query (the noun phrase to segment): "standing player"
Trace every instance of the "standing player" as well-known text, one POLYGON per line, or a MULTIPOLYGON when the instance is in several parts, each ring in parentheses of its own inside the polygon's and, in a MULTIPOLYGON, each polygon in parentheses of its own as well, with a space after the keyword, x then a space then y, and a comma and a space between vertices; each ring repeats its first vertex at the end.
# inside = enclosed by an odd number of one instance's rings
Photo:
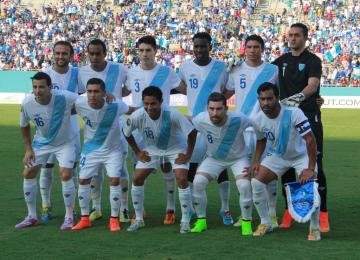
MULTIPOLYGON (((258 141, 256 145, 255 159, 251 171, 254 177, 251 181, 252 185, 253 199, 256 208, 261 219, 261 223, 253 235, 256 236, 262 236, 272 231, 271 221, 268 206, 268 198, 266 192, 266 184, 277 178, 282 176, 288 169, 295 168, 299 176, 301 183, 306 183, 308 180, 316 177, 316 142, 308 120, 302 111, 297 108, 289 108, 279 103, 279 91, 276 85, 269 83, 263 83, 258 90, 260 106, 263 112, 258 114, 254 120, 254 126, 258 141), (264 152, 267 141, 271 143, 263 160, 260 162, 262 153, 264 152)), ((311 216, 310 223, 310 232, 308 238, 310 240, 320 240, 319 221, 319 208, 318 206, 311 216)))
POLYGON ((162 102, 162 91, 157 87, 150 86, 142 92, 144 107, 139 109, 130 116, 127 121, 127 126, 123 129, 128 142, 137 156, 137 163, 133 180, 132 191, 132 196, 133 206, 135 210, 136 218, 135 222, 128 228, 128 231, 136 231, 144 226, 143 216, 144 186, 145 179, 150 175, 152 171, 165 161, 169 161, 175 173, 178 184, 179 198, 182 214, 180 233, 186 233, 190 231, 189 225, 191 210, 191 192, 187 181, 188 167, 188 163, 192 155, 193 149, 196 139, 196 131, 188 119, 175 109, 167 106, 161 106, 162 102), (144 141, 144 150, 139 148, 132 134, 135 129, 138 129, 144 141))
POLYGON ((72 170, 76 157, 76 135, 71 129, 70 117, 72 108, 76 100, 78 95, 67 91, 51 91, 51 79, 46 73, 38 72, 33 76, 32 81, 33 94, 25 98, 22 104, 21 113, 21 130, 26 149, 26 152, 23 160, 25 167, 23 174, 24 176, 24 195, 28 210, 28 216, 14 227, 19 228, 23 228, 33 226, 38 224, 36 209, 36 194, 37 188, 36 177, 41 165, 45 165, 50 155, 54 154, 60 166, 59 170, 62 182, 62 190, 66 212, 64 222, 61 227, 61 231, 71 229, 73 222, 73 213, 75 198, 75 186, 72 177, 72 170), (36 125, 36 133, 32 143, 30 133, 31 135, 30 120, 36 125))
MULTIPOLYGON (((86 85, 89 79, 94 78, 98 78, 105 81, 106 93, 111 94, 121 101, 122 99, 122 87, 127 75, 127 68, 121 64, 108 61, 105 60, 107 53, 106 46, 104 42, 98 39, 91 40, 87 47, 90 63, 90 64, 80 68, 79 73, 79 84, 82 89, 86 89, 86 85)), ((125 161, 127 156, 127 144, 124 137, 120 134, 123 150, 123 154, 122 159, 124 160, 123 167, 121 170, 120 183, 122 190, 122 198, 120 214, 120 222, 129 222, 128 211, 128 181, 129 177, 125 161)), ((102 217, 101 206, 101 194, 102 190, 103 174, 97 174, 92 180, 91 186, 92 188, 92 211, 90 215, 90 220, 93 221, 102 217)))
MULTIPOLYGON (((279 67, 280 98, 287 100, 286 105, 297 105, 302 110, 309 120, 311 127, 316 139, 317 147, 318 182, 319 184, 318 188, 321 200, 320 215, 320 228, 321 232, 329 232, 330 228, 328 219, 327 202, 327 188, 325 175, 323 169, 323 165, 322 161, 323 155, 323 131, 320 108, 317 103, 317 99, 319 99, 320 85, 320 81, 322 70, 321 60, 314 54, 308 51, 305 45, 308 38, 308 28, 302 22, 291 25, 288 36, 291 52, 283 55, 273 62, 279 67)), ((282 223, 279 227, 290 228, 292 219, 286 208, 282 223)), ((295 178, 295 174, 288 173, 282 179, 283 183, 292 182, 295 178)))
MULTIPOLYGON (((182 94, 187 95, 188 105, 188 114, 190 117, 194 117, 200 113, 206 111, 207 105, 207 99, 212 92, 221 92, 225 87, 228 77, 225 63, 215 60, 210 57, 211 45, 211 36, 205 32, 201 32, 193 35, 193 50, 195 58, 193 61, 188 61, 180 66, 179 73, 182 83, 177 89, 182 94)), ((225 225, 231 225, 233 222, 229 208, 230 185, 226 168, 220 175, 218 179, 219 189, 221 201, 221 207, 220 214, 225 225)), ((194 150, 194 154, 190 162, 190 166, 188 179, 191 186, 199 163, 201 163, 205 155, 206 149, 205 141, 200 136, 197 140, 194 150)))
MULTIPOLYGON (((152 36, 143 36, 138 41, 138 54, 140 58, 140 64, 133 68, 129 69, 126 82, 125 83, 125 87, 123 92, 124 96, 131 93, 133 106, 138 108, 143 106, 142 95, 142 91, 149 86, 154 86, 160 88, 163 94, 163 104, 170 106, 170 91, 180 85, 181 81, 177 74, 168 67, 155 63, 156 45, 156 39, 152 36)), ((167 163, 160 168, 162 168, 166 193, 167 195, 167 201, 166 214, 164 220, 164 224, 175 224, 175 201, 176 191, 175 175, 171 168, 171 164, 167 163)), ((138 132, 134 132, 134 136, 138 145, 142 148, 142 142, 140 134, 138 132)))
MULTIPOLYGON (((52 83, 52 89, 59 90, 67 90, 74 93, 81 93, 85 91, 78 89, 78 68, 69 66, 69 65, 73 58, 74 52, 72 45, 66 41, 59 41, 54 44, 53 57, 54 64, 43 71, 50 76, 52 83)), ((51 155, 47 163, 41 169, 39 181, 40 187, 40 192, 42 200, 42 208, 41 221, 45 222, 51 220, 51 210, 52 208, 50 199, 52 183, 52 174, 55 161, 55 156, 51 155)), ((76 115, 73 115, 71 119, 71 126, 73 131, 76 136, 77 154, 76 162, 78 162, 80 153, 80 137, 79 133, 80 129, 76 115)), ((73 178, 76 186, 78 185, 77 176, 76 163, 73 169, 73 178)))
MULTIPOLYGON (((260 85, 265 82, 269 82, 277 84, 278 78, 278 70, 277 66, 261 61, 264 50, 264 41, 259 35, 251 35, 245 39, 245 49, 246 61, 232 70, 229 75, 229 79, 226 86, 227 90, 226 96, 230 96, 235 93, 236 103, 236 112, 241 112, 252 119, 261 111, 257 97, 257 90, 260 85)), ((272 221, 273 228, 278 227, 276 212, 276 204, 277 180, 275 180, 268 184, 267 187, 269 198, 269 204, 270 214, 272 221)), ((256 138, 253 127, 249 127, 244 133, 246 145, 248 148, 250 159, 255 150, 256 138)), ((240 179, 239 182, 242 182, 243 189, 248 189, 251 194, 251 184, 249 179, 240 179)), ((244 217, 243 215, 233 226, 240 226, 244 217)), ((251 219, 245 219, 245 224, 251 219)), ((251 217, 251 213, 247 215, 251 217)), ((241 195, 239 200, 242 200, 241 195)))
POLYGON ((99 170, 104 166, 109 177, 110 189, 110 197, 111 215, 109 223, 109 229, 115 232, 120 230, 119 216, 121 196, 120 175, 120 171, 125 161, 122 157, 123 155, 121 144, 119 137, 122 133, 119 123, 119 118, 129 110, 128 106, 121 101, 117 101, 110 104, 106 104, 104 98, 106 93, 105 84, 101 79, 93 78, 87 82, 87 97, 80 97, 76 102, 75 107, 77 112, 83 119, 85 124, 84 129, 84 141, 80 163, 80 182, 78 194, 81 211, 81 220, 71 230, 79 230, 87 228, 91 226, 89 215, 90 211, 89 206, 91 195, 90 183, 92 178, 98 174, 103 174, 99 170))
POLYGON ((207 230, 206 215, 206 207, 207 203, 206 188, 209 182, 213 179, 217 179, 220 173, 228 167, 231 167, 236 181, 236 185, 240 194, 240 206, 243 218, 242 231, 242 235, 252 235, 252 230, 251 226, 252 200, 251 188, 244 184, 243 179, 248 183, 249 179, 247 171, 250 165, 251 159, 248 155, 248 150, 245 144, 244 136, 244 132, 251 124, 250 119, 241 113, 227 113, 228 109, 225 96, 214 91, 208 98, 207 112, 202 112, 192 119, 192 121, 196 128, 201 134, 205 138, 207 147, 206 154, 207 156, 197 170, 193 184, 193 201, 197 216, 197 220, 194 227, 190 232, 197 233, 207 230))

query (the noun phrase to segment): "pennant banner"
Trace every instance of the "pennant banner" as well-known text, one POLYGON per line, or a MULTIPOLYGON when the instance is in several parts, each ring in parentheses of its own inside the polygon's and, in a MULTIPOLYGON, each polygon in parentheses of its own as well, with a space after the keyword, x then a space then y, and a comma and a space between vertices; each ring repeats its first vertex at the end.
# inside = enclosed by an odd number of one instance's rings
POLYGON ((316 208, 320 206, 320 197, 318 191, 318 183, 312 180, 305 184, 301 184, 297 182, 288 183, 285 188, 287 197, 288 205, 290 215, 299 223, 303 223, 307 222, 310 218, 312 213, 314 212, 316 208))

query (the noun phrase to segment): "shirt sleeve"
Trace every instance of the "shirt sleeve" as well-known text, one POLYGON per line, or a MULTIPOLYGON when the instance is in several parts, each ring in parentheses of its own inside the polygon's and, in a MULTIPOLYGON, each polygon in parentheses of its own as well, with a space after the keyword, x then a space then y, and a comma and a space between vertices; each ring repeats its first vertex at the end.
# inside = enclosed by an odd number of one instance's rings
POLYGON ((192 123, 183 115, 175 109, 172 110, 173 118, 173 119, 176 123, 181 129, 185 136, 187 136, 191 133, 190 132, 194 130, 194 127, 192 123))
POLYGON ((78 93, 81 94, 85 93, 86 91, 86 87, 83 83, 81 79, 80 73, 81 75, 81 69, 79 69, 78 72, 78 93))
POLYGON ((79 96, 77 93, 73 93, 69 91, 65 90, 63 93, 65 94, 68 101, 70 105, 70 106, 74 105, 79 96))
POLYGON ((226 89, 231 90, 231 91, 235 90, 234 78, 233 80, 234 77, 232 77, 232 72, 229 76, 229 78, 226 85, 226 89))
POLYGON ((257 140, 261 140, 265 138, 264 134, 261 130, 259 126, 256 122, 257 122, 262 119, 260 117, 256 117, 255 119, 254 117, 253 123, 254 121, 253 125, 253 129, 254 128, 257 140))
POLYGON ((226 70, 226 65, 224 68, 223 74, 222 72, 221 86, 226 86, 227 83, 229 78, 229 74, 226 70))
POLYGON ((308 119, 300 109, 296 109, 295 111, 294 109, 293 117, 292 119, 296 129, 301 136, 303 136, 310 132, 311 132, 311 126, 308 120, 308 119))
POLYGON ((311 62, 310 67, 309 73, 309 77, 315 77, 320 79, 321 78, 322 70, 321 60, 317 57, 314 57, 311 62))
POLYGON ((137 128, 137 122, 138 114, 136 110, 134 113, 130 115, 127 119, 124 127, 123 128, 123 132, 126 138, 131 136, 133 131, 137 128))
POLYGON ((186 78, 184 72, 184 65, 181 65, 179 69, 178 75, 179 77, 182 81, 186 82, 186 78))
POLYGON ((24 104, 21 105, 20 118, 20 125, 21 127, 25 127, 29 125, 30 119, 26 112, 25 107, 24 109, 24 104))
POLYGON ((121 116, 129 111, 129 109, 128 105, 121 101, 119 101, 119 115, 121 116))
POLYGON ((200 131, 200 119, 199 117, 201 113, 196 116, 192 118, 192 122, 194 127, 199 131, 200 131))
POLYGON ((180 85, 181 81, 181 80, 177 74, 172 70, 171 69, 169 76, 167 80, 167 84, 171 90, 172 89, 176 88, 180 85))

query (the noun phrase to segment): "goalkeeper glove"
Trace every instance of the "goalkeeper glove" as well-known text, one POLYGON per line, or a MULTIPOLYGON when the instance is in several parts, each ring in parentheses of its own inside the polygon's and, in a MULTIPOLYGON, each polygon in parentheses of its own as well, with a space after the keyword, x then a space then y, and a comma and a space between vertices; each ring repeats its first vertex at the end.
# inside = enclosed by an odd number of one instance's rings
POLYGON ((299 93, 298 93, 282 100, 281 103, 287 106, 292 107, 297 107, 299 106, 301 102, 305 100, 305 95, 301 92, 299 93))

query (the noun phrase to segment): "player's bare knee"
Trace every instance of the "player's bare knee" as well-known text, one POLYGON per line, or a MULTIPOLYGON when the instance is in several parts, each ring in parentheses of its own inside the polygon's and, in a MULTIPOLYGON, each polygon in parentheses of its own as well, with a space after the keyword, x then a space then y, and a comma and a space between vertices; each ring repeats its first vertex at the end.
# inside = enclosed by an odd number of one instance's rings
POLYGON ((136 174, 133 178, 133 184, 136 186, 143 186, 144 184, 145 179, 142 175, 136 174))
POLYGON ((121 179, 112 177, 110 178, 109 179, 110 186, 118 186, 120 184, 120 180, 121 179))
POLYGON ((188 187, 188 185, 187 176, 185 175, 183 176, 181 176, 177 177, 177 181, 178 185, 179 188, 184 189, 188 187))
POLYGON ((26 179, 32 179, 36 178, 37 173, 38 171, 38 167, 34 166, 36 167, 25 168, 23 172, 23 177, 26 179))
POLYGON ((89 185, 91 182, 91 178, 87 179, 80 179, 79 182, 80 185, 89 185))
POLYGON ((60 173, 62 182, 63 181, 67 181, 71 179, 73 174, 72 173, 72 169, 68 168, 61 168, 59 169, 60 173))

